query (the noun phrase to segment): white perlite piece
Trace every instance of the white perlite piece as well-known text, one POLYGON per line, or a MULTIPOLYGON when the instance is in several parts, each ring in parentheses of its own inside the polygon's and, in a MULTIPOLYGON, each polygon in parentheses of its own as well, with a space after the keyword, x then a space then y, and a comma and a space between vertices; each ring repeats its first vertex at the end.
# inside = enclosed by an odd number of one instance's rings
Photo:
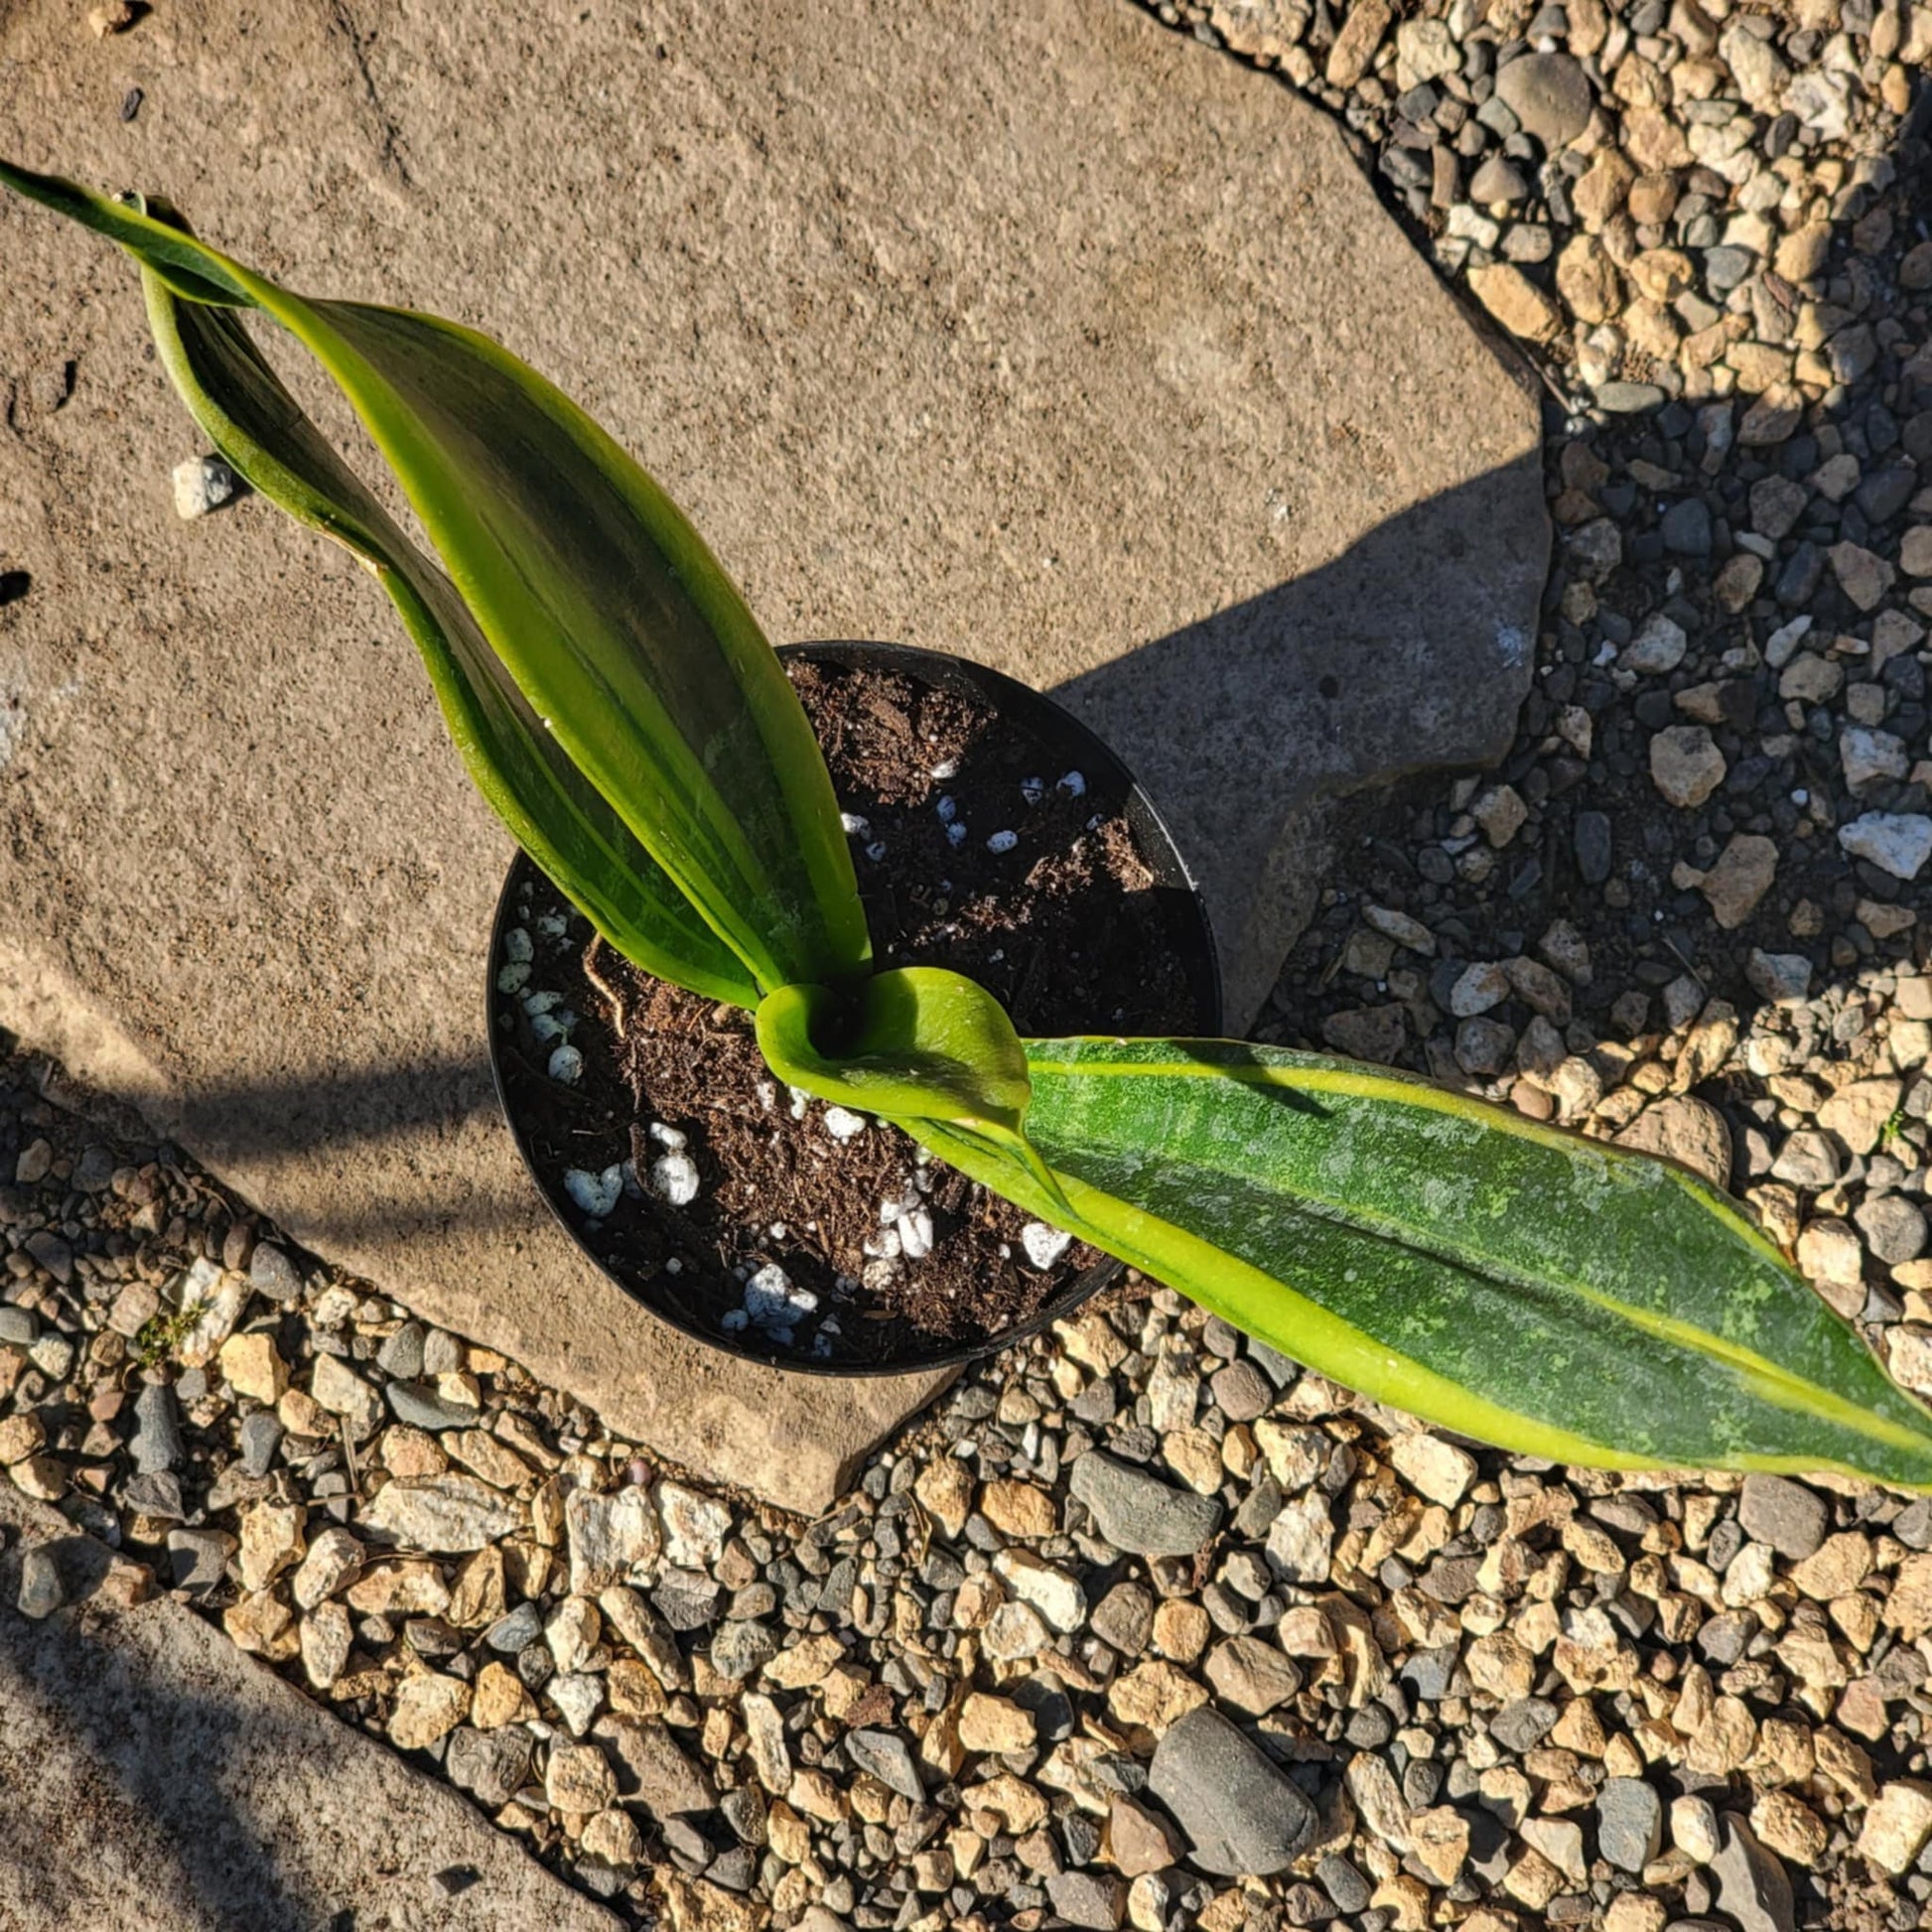
POLYGON ((930 1214, 922 1205, 901 1214, 896 1225, 901 1255, 908 1260, 922 1259, 930 1253, 933 1245, 933 1230, 930 1214))
MULTIPOLYGON (((745 1284, 740 1311, 745 1321, 759 1327, 775 1340, 788 1341, 798 1320, 818 1309, 817 1295, 792 1283, 780 1264, 769 1263, 759 1269, 745 1284)), ((724 1324, 733 1328, 744 1324, 731 1322, 728 1315, 724 1324)))
POLYGON ((1003 854, 1014 849, 1018 843, 1018 835, 1010 830, 1001 830, 989 836, 986 842, 988 851, 997 854, 1003 854))
POLYGON ((599 1218, 607 1216, 615 1209, 622 1192, 623 1173, 621 1164, 614 1164, 599 1173, 577 1169, 565 1171, 564 1186, 571 1199, 585 1214, 599 1218))
POLYGON ((172 474, 175 506, 180 517, 189 520, 202 516, 231 499, 237 490, 237 478, 227 463, 216 457, 203 457, 188 460, 176 467, 172 474))
POLYGON ((549 1077, 563 1084, 576 1085, 581 1078, 585 1067, 581 1051, 572 1045, 566 1043, 555 1048, 546 1064, 549 1077))
POLYGON ((649 1183, 652 1192, 671 1206, 684 1207, 695 1199, 700 1190, 700 1174, 695 1163, 688 1154, 672 1151, 652 1163, 649 1172, 649 1183))
POLYGON ((1070 798, 1078 798, 1084 795, 1087 787, 1083 773, 1076 769, 1064 772, 1057 782, 1056 788, 1070 798))
POLYGON ((866 1130, 867 1122, 864 1116, 836 1104, 827 1108, 824 1118, 825 1129, 836 1141, 845 1142, 851 1140, 866 1130))
POLYGON ((869 837, 871 828, 869 822, 863 815, 842 811, 841 818, 842 828, 848 836, 864 838, 869 837))
POLYGON ((1042 1222, 1035 1221, 1027 1224, 1022 1231, 1022 1245, 1031 1264, 1041 1272, 1052 1268, 1071 1243, 1071 1235, 1042 1222))

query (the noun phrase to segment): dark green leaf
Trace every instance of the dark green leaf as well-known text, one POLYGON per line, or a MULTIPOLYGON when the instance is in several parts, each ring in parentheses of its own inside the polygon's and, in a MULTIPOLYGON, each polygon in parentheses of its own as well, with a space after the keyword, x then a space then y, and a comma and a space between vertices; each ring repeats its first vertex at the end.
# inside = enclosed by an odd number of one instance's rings
POLYGON ((1725 1197, 1677 1166, 1537 1126, 1512 1113, 1371 1068, 1276 1049, 1207 1041, 1029 1040, 1032 1094, 1027 1133, 1059 1181, 1074 1220, 1064 1220, 1017 1163, 921 1129, 933 1150, 1032 1209, 1159 1277, 1263 1340, 1340 1382, 1433 1422, 1529 1453, 1592 1465, 1845 1471, 1905 1485, 1932 1485, 1932 1415, 1894 1386, 1869 1352, 1725 1197))
POLYGON ((256 307, 287 327, 337 380, 400 481, 479 631, 563 752, 605 799, 762 992, 796 981, 840 982, 864 973, 871 951, 835 798, 803 709, 738 593, 686 520, 638 467, 562 393, 486 339, 426 315, 295 296, 155 217, 60 181, 0 165, 0 180, 115 238, 186 300, 256 307))
POLYGON ((338 456, 268 367, 233 311, 185 304, 159 275, 143 270, 151 324, 164 365, 205 434, 251 485, 299 520, 338 539, 369 564, 421 650, 448 727, 478 786, 521 844, 617 949, 657 975, 721 1000, 755 1006, 759 992, 738 959, 696 913, 611 807, 571 764, 482 635, 445 576, 419 552, 338 456))

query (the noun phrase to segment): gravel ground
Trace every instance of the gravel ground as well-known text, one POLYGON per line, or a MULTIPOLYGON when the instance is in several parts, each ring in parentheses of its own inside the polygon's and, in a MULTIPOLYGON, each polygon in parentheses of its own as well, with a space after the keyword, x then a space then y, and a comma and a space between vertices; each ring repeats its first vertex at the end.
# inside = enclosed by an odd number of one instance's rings
MULTIPOLYGON (((174 1150, 91 1126, 41 1096, 51 1068, 0 1066, 0 1462, 355 1723, 438 1764, 508 1830, 618 1907, 682 1926, 1345 1926, 1907 1928, 1932 1920, 1932 1504, 1850 1483, 1623 1478, 1561 1470, 1408 1429, 1159 1292, 1134 1287, 974 1374, 818 1524, 682 1484, 509 1362, 435 1331, 278 1240, 174 1150)), ((1736 1188, 1910 1386, 1932 1393, 1932 1273, 1924 1209, 1932 999, 1919 882, 1932 849, 1925 686, 1932 547, 1915 466, 1932 452, 1931 251, 1915 208, 1926 157, 1905 123, 1932 10, 1513 4, 1419 14, 1260 0, 1161 14, 1281 70, 1343 117, 1400 212, 1452 280, 1526 345, 1550 391, 1549 489, 1560 538, 1534 694, 1501 772, 1417 790, 1343 866, 1261 1030, 1410 1066, 1583 1129, 1674 1153, 1736 1188)))
MULTIPOLYGON (((830 1516, 812 1524, 678 1481, 502 1358, 436 1331, 278 1240, 171 1149, 109 1135, 40 1096, 50 1070, 15 1057, 0 1072, 0 1199, 11 1283, 0 1316, 0 1463, 353 1723, 430 1761, 534 1851, 616 1905, 681 1926, 1253 1926, 1597 1925, 1638 1932, 1715 1911, 1746 1932, 1805 1924, 1909 1928, 1923 1919, 1932 1799, 1922 1735, 1932 1595, 1932 1505, 1850 1483, 1671 1482, 1563 1471, 1407 1429, 1162 1291, 1133 1287, 973 1375, 830 1516)), ((28 1566, 20 1607, 58 1611, 59 1582, 28 1566)))

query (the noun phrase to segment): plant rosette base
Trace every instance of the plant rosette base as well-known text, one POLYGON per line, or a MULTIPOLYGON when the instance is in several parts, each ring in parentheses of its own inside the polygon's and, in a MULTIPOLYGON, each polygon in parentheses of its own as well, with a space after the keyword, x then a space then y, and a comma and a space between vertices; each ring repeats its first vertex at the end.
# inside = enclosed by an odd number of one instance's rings
MULTIPOLYGON (((507 1118, 537 1184, 571 1236, 618 1286, 693 1337, 766 1364, 835 1373, 906 1372, 973 1358, 1061 1317, 1118 1273, 1120 1265, 933 1160, 897 1127, 785 1087, 760 1057, 751 1015, 653 979, 590 938, 588 924, 526 859, 516 861, 499 905, 491 949, 489 1038, 507 1118)), ((1218 980, 1202 908, 1165 829, 1116 758, 1050 701, 977 665, 901 647, 841 645, 788 650, 789 669, 833 767, 881 969, 944 966, 986 985, 1028 1031, 1199 1031, 1219 1025, 1218 980)))

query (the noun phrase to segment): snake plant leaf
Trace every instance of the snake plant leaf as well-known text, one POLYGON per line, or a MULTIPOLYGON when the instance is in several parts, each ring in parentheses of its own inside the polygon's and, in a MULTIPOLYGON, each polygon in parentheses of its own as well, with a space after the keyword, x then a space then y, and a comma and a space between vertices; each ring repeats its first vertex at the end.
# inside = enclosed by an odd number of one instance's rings
POLYGON ((1031 1089, 1026 1050, 1002 1005, 969 978, 939 968, 905 968, 879 973, 845 995, 817 985, 793 985, 767 995, 755 1016, 758 1043, 769 1067, 789 1084, 828 1102, 887 1117, 918 1137, 934 1123, 1001 1169, 1011 1166, 1060 1215, 1070 1212, 1058 1184, 1026 1136, 1031 1089))
MULTIPOLYGON (((422 656, 451 734, 476 783, 517 840, 616 949, 656 975, 718 1000, 756 1006, 759 991, 740 961, 699 916, 608 803, 566 758, 480 631, 449 581, 402 532, 300 408, 262 356, 234 311, 183 301, 172 282, 143 269, 150 323, 163 364, 202 431, 250 485, 298 520, 337 539, 361 559, 387 591, 422 656)), ((160 203, 148 207, 162 221, 178 219, 160 203)))
POLYGON ((1897 1388, 1860 1340, 1723 1195, 1677 1165, 1535 1125, 1511 1113, 1373 1068, 1273 1048, 1214 1041, 1059 1039, 1026 1042, 1032 1092, 1026 1129, 1075 1216, 1065 1220, 1023 1164, 929 1124, 916 1130, 932 1151, 1027 1207, 1166 1282, 1284 1353, 1383 1403, 1517 1451, 1594 1466, 1842 1472, 1914 1487, 1932 1485, 1932 1414, 1897 1388))
POLYGON ((60 180, 0 164, 0 181, 120 242, 176 296, 193 304, 255 308, 286 327, 335 379, 400 483, 471 619, 543 727, 741 965, 736 978, 763 993, 797 981, 844 982, 866 972, 871 946, 830 779, 797 697, 738 591, 671 500, 618 445, 554 386, 484 337, 422 313, 297 296, 154 215, 60 180))
POLYGON ((816 984, 793 984, 767 995, 756 1014, 757 1040, 767 1062, 782 1079, 816 1097, 859 1111, 899 1118, 935 1118, 990 1130, 1011 1140, 1022 1135, 1030 1091, 1026 1049, 997 999, 971 979, 938 968, 904 968, 879 973, 845 995, 816 984))

